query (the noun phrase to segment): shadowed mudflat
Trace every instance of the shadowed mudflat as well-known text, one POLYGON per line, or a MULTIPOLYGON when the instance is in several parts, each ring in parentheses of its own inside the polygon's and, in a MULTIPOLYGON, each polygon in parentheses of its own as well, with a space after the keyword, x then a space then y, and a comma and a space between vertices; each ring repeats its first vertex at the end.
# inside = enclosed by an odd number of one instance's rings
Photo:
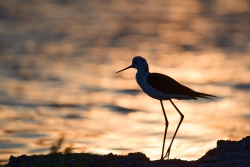
POLYGON ((178 166, 185 167, 208 166, 214 166, 227 167, 231 166, 244 167, 249 167, 250 161, 250 136, 248 136, 239 141, 229 141, 221 140, 217 141, 217 147, 208 151, 204 156, 195 161, 184 161, 179 159, 161 160, 152 161, 144 154, 139 152, 137 153, 130 153, 127 155, 115 155, 111 153, 107 155, 99 155, 87 153, 64 154, 60 153, 45 155, 38 155, 28 156, 24 155, 17 157, 11 156, 9 160, 8 167, 21 166, 30 167, 34 167, 38 165, 42 167, 45 167, 53 165, 64 167, 65 166, 70 166, 74 167, 78 166, 99 167, 109 166, 120 167, 124 166, 129 167, 180 167, 178 166))

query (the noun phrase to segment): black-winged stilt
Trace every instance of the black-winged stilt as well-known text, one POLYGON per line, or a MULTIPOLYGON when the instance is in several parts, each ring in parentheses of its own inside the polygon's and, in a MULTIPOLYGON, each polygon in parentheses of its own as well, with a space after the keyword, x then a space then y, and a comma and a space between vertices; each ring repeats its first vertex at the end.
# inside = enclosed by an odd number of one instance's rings
POLYGON ((170 77, 163 74, 157 73, 150 73, 147 61, 142 57, 140 56, 135 56, 132 61, 132 65, 128 66, 128 67, 117 72, 118 73, 127 69, 132 68, 136 68, 137 70, 136 76, 136 80, 139 85, 144 92, 152 98, 160 100, 161 105, 165 119, 165 129, 163 143, 161 158, 162 161, 165 158, 169 159, 171 147, 176 135, 179 128, 184 118, 184 116, 176 106, 171 99, 185 100, 201 98, 211 99, 208 97, 217 97, 215 96, 203 93, 197 92, 179 83, 170 77), (162 101, 163 100, 169 100, 177 111, 180 114, 181 118, 178 125, 176 129, 173 137, 166 153, 164 157, 164 153, 165 141, 169 122, 168 121, 164 108, 162 101))

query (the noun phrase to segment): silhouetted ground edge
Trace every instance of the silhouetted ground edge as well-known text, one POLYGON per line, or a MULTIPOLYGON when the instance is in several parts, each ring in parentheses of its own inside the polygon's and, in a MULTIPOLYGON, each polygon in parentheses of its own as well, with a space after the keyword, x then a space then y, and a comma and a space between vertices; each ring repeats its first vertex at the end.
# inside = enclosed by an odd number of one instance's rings
POLYGON ((145 154, 141 153, 130 153, 127 155, 115 155, 111 153, 107 155, 99 155, 87 153, 72 153, 66 154, 58 153, 54 153, 46 155, 38 155, 28 156, 24 155, 17 157, 10 156, 8 164, 7 163, 6 167, 199 167, 211 167, 215 166, 226 167, 250 167, 250 136, 248 136, 239 141, 227 141, 221 140, 217 141, 217 147, 208 151, 204 156, 199 159, 195 161, 188 161, 177 159, 163 160, 159 160, 151 161, 145 154))

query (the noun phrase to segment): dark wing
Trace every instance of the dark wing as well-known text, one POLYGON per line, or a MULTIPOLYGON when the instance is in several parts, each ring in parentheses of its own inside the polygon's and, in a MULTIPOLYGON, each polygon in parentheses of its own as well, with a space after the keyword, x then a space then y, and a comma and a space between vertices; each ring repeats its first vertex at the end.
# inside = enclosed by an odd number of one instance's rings
POLYGON ((194 98, 195 100, 198 97, 210 99, 209 96, 212 97, 217 97, 215 96, 198 92, 195 91, 179 83, 170 77, 159 73, 150 73, 147 79, 148 84, 150 85, 154 88, 164 93, 165 94, 177 94, 190 96, 194 98), (209 97, 206 97, 207 96, 209 97))

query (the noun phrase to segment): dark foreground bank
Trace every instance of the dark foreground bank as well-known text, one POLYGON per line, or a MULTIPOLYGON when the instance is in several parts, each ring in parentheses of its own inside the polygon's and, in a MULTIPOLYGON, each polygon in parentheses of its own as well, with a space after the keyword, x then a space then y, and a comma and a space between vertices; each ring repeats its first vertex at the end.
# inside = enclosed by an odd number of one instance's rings
POLYGON ((81 153, 63 154, 59 153, 46 155, 38 155, 28 156, 24 155, 17 157, 11 156, 7 165, 9 167, 218 167, 250 167, 250 136, 248 136, 239 141, 227 141, 221 140, 217 141, 217 147, 213 149, 208 151, 204 156, 199 159, 195 161, 186 161, 178 159, 149 161, 151 160, 145 156, 147 155, 140 153, 131 153, 125 156, 115 155, 111 153, 107 155, 98 155, 86 153, 81 153))

